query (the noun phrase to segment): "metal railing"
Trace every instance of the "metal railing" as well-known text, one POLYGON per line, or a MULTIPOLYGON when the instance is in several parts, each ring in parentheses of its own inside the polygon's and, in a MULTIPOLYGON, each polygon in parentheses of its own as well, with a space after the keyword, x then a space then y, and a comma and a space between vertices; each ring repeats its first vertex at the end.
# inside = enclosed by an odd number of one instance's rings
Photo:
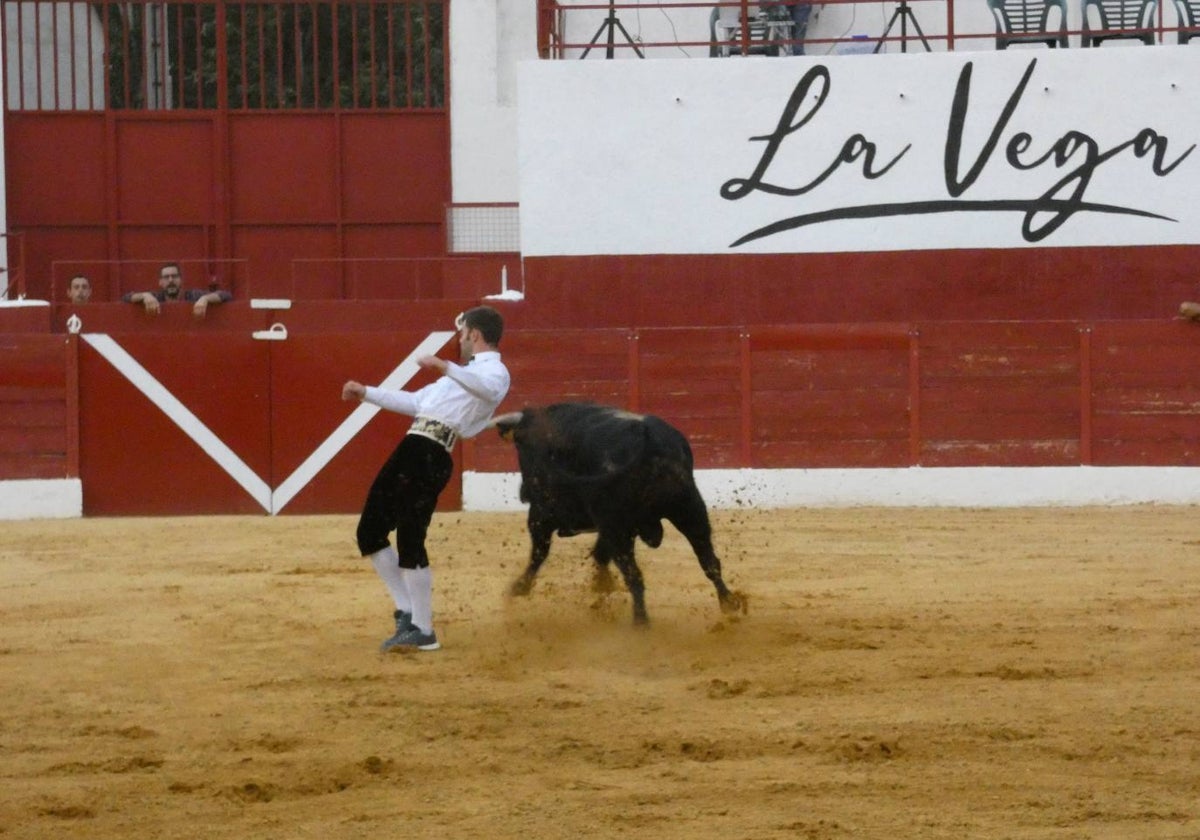
MULTIPOLYGON (((796 3, 779 0, 723 0, 716 2, 561 2, 557 0, 538 0, 537 54, 546 59, 743 56, 748 55, 788 56, 799 48, 808 54, 976 50, 994 50, 1002 36, 986 0, 894 0, 882 3, 871 0, 836 0, 812 5, 814 18, 821 17, 821 26, 807 21, 793 32, 790 23, 796 3)), ((1187 43, 1191 22, 1182 18, 1171 3, 1156 3, 1151 27, 1106 29, 1080 0, 1068 0, 1069 19, 1062 29, 1021 33, 1022 37, 1044 34, 1046 40, 1064 34, 1073 46, 1084 46, 1112 35, 1127 37, 1149 33, 1156 45, 1187 43)), ((1046 46, 1022 44, 1036 50, 1046 46)))
POLYGON ((112 0, 84 3, 73 0, 8 0, 2 17, 7 109, 68 111, 114 109, 153 110, 200 109, 261 110, 443 108, 447 100, 447 7, 444 0, 336 0, 316 3, 278 0, 267 2, 161 2, 112 0))

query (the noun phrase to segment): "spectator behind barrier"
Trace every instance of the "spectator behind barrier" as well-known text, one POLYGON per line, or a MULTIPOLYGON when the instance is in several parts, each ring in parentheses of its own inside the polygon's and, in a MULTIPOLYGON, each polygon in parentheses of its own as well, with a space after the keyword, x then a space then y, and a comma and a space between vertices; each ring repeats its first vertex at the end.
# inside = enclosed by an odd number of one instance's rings
POLYGON ((126 302, 142 304, 148 313, 161 314, 160 303, 172 301, 183 301, 193 303, 193 315, 198 318, 204 318, 209 306, 223 303, 232 299, 232 295, 228 292, 221 290, 206 291, 198 289, 184 290, 181 268, 178 263, 166 263, 160 269, 159 290, 154 291, 126 293, 121 299, 126 302))
POLYGON ((72 304, 87 304, 90 300, 92 289, 89 278, 83 275, 77 275, 71 278, 67 291, 67 296, 72 304))

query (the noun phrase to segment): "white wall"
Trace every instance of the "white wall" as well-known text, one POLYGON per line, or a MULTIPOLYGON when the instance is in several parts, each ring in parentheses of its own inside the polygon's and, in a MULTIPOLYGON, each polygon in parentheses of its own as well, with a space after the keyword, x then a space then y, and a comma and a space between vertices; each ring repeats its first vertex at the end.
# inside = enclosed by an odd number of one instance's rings
MULTIPOLYGON (((716 510, 744 507, 762 508, 879 506, 884 507, 993 507, 1152 504, 1200 504, 1200 467, 913 468, 899 469, 698 470, 696 481, 708 505, 716 510)), ((519 500, 520 475, 466 472, 463 477, 463 508, 470 511, 514 511, 526 508, 519 500)))
POLYGON ((14 480, 0 481, 0 520, 14 520, 56 518, 76 518, 82 516, 82 485, 79 478, 50 480, 14 480))
POLYGON ((779 253, 883 250, 1193 244, 1200 241, 1200 153, 1192 153, 1200 139, 1200 51, 1164 45, 1160 47, 742 59, 532 62, 520 65, 519 151, 521 242, 526 255, 779 253), (961 154, 948 175, 947 151, 957 143, 961 154), (984 162, 975 181, 966 177, 976 161, 984 162), (954 119, 956 97, 965 91, 964 104, 954 119))
POLYGON ((536 4, 531 0, 453 0, 450 5, 451 67, 451 141, 453 202, 516 202, 518 191, 516 136, 517 94, 516 68, 519 61, 536 59, 536 4))
MULTIPOLYGON (((454 202, 513 202, 518 200, 517 143, 517 70, 519 62, 536 61, 536 0, 455 0, 450 5, 451 66, 452 184, 454 202)), ((653 7, 618 10, 618 18, 636 42, 699 43, 646 50, 651 58, 708 58, 710 6, 665 9, 653 7)), ((811 37, 833 38, 882 33, 893 8, 887 4, 818 4, 808 27, 811 37)), ((581 10, 565 14, 567 40, 586 44, 607 16, 604 10, 581 10)), ((959 31, 992 32, 992 19, 983 0, 956 9, 959 31)), ((939 0, 913 3, 922 29, 931 35, 945 32, 945 5, 939 0)), ((992 49, 991 39, 960 43, 958 49, 992 49)), ((809 51, 819 55, 835 52, 835 44, 815 45, 809 51)), ((603 44, 588 55, 588 61, 605 59, 603 44)), ((631 50, 617 50, 616 59, 637 59, 631 50)), ((898 45, 887 44, 883 51, 899 51, 898 45)))

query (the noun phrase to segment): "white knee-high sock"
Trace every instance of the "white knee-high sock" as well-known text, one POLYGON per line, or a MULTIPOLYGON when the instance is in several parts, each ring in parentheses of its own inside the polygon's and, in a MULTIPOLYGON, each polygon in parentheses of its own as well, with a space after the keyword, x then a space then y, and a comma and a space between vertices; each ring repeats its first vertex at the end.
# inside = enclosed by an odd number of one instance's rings
POLYGON ((408 613, 412 612, 412 602, 404 576, 398 564, 399 558, 395 548, 390 545, 370 555, 371 562, 395 603, 396 609, 408 613))
POLYGON ((412 623, 426 634, 433 632, 432 613, 432 575, 429 567, 414 569, 401 569, 407 586, 412 606, 412 623))

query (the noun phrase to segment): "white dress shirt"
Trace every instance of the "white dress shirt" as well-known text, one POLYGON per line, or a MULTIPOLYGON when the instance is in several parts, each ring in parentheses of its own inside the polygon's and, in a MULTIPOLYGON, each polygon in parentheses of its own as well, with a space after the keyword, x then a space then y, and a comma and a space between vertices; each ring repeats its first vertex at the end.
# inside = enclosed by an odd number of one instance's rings
POLYGON ((509 389, 511 381, 509 373, 498 351, 486 351, 476 354, 466 366, 447 361, 447 372, 434 382, 414 392, 382 389, 367 385, 363 400, 386 410, 411 416, 427 417, 450 426, 462 437, 472 437, 482 431, 509 389))

